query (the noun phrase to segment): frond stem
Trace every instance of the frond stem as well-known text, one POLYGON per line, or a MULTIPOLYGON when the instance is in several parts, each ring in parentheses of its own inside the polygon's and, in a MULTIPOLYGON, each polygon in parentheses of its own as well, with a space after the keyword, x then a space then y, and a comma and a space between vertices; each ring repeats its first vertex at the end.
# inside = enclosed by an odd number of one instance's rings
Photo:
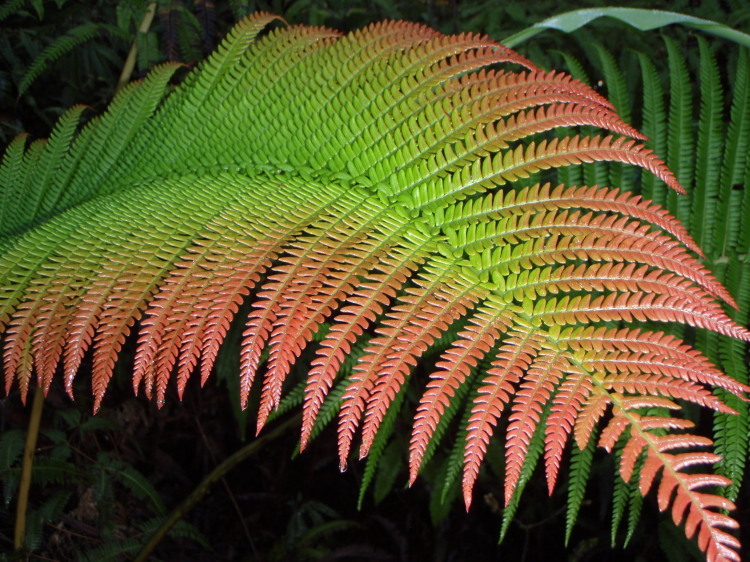
POLYGON ((33 459, 39 432, 41 416, 44 400, 44 391, 41 385, 37 385, 33 399, 31 414, 28 427, 23 457, 16 512, 14 536, 14 548, 17 552, 23 548, 26 528, 26 514, 28 506, 28 497, 30 488, 33 459))

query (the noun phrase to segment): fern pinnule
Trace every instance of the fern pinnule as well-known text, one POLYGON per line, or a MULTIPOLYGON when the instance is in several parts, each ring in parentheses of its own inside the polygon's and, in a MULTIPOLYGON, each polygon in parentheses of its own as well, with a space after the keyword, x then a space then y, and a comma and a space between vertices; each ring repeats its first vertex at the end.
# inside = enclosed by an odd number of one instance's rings
POLYGON ((519 320, 516 316, 514 326, 508 331, 512 334, 506 337, 481 384, 477 394, 467 428, 464 453, 463 488, 464 501, 468 510, 471 504, 472 491, 491 436, 504 408, 510 401, 515 392, 515 386, 522 378, 541 348, 542 336, 534 331, 528 323, 519 324, 519 320))
POLYGON ((563 453, 569 436, 573 430, 577 421, 583 418, 582 410, 589 402, 594 386, 587 376, 583 373, 575 371, 569 361, 562 366, 567 370, 564 380, 555 393, 547 420, 548 429, 545 436, 545 448, 544 455, 546 476, 549 494, 553 492, 561 466, 563 453))
POLYGON ((348 305, 343 307, 338 314, 333 317, 329 333, 322 343, 313 362, 306 389, 306 399, 303 409, 303 419, 301 441, 301 449, 306 446, 317 413, 327 392, 331 387, 340 367, 355 341, 393 299, 396 293, 424 260, 429 253, 429 248, 433 244, 427 239, 412 232, 406 239, 381 258, 374 268, 378 273, 370 272, 368 277, 373 282, 361 284, 348 299, 348 305))
POLYGON ((442 280, 437 284, 438 278, 425 278, 430 280, 418 289, 410 290, 398 300, 405 304, 395 306, 382 322, 387 325, 389 315, 399 320, 391 324, 392 330, 383 330, 384 338, 378 338, 372 341, 371 353, 378 353, 377 346, 390 350, 383 365, 377 365, 379 371, 374 372, 377 382, 368 399, 362 431, 362 445, 359 456, 366 456, 371 443, 395 393, 404 383, 411 369, 431 344, 457 320, 463 317, 486 295, 486 291, 458 276, 442 280), (439 290, 431 290, 436 284, 439 290))
POLYGON ((477 366, 501 337, 498 329, 505 330, 512 324, 503 324, 506 309, 502 308, 488 310, 480 305, 479 311, 470 317, 468 323, 448 349, 442 355, 436 365, 437 370, 430 375, 428 383, 418 405, 411 437, 409 458, 410 470, 410 484, 415 481, 429 443, 431 442, 440 420, 459 389, 469 377, 471 369, 477 366))
MULTIPOLYGON (((549 403, 553 393, 568 369, 568 361, 559 350, 551 349, 543 344, 527 369, 523 379, 515 393, 509 416, 509 425, 506 433, 505 504, 509 503, 522 472, 530 443, 540 421, 544 407, 549 403)), ((555 472, 549 469, 549 465, 559 462, 555 457, 555 446, 562 447, 568 433, 557 434, 548 430, 545 434, 545 452, 549 451, 551 455, 545 455, 548 466, 547 474, 550 490, 554 487, 555 472)), ((550 424, 548 415, 545 425, 550 424)))

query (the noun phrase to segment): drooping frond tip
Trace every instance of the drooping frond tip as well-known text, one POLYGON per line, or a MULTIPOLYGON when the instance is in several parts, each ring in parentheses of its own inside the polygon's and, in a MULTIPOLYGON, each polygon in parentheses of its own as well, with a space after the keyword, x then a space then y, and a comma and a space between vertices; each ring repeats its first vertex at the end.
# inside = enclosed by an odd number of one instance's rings
POLYGON ((565 74, 539 71, 531 62, 490 40, 472 35, 444 36, 422 25, 387 21, 344 36, 330 30, 300 26, 276 28, 258 35, 275 17, 262 13, 241 21, 215 53, 171 93, 166 93, 173 67, 162 67, 118 95, 107 112, 74 134, 80 111, 65 114, 48 143, 12 142, 0 167, 2 213, 16 217, 0 239, 0 322, 6 390, 16 381, 24 399, 33 378, 47 390, 60 366, 71 397, 78 372, 90 364, 97 410, 127 338, 134 337, 133 386, 163 404, 173 377, 180 398, 196 370, 206 382, 238 311, 246 309, 238 350, 240 401, 246 407, 253 384, 261 385, 258 430, 282 401, 286 381, 309 347, 314 353, 304 383, 302 446, 338 411, 340 462, 344 468, 361 429, 360 456, 368 455, 416 367, 428 352, 439 356, 417 407, 410 447, 410 481, 434 451, 452 413, 465 407, 463 491, 467 506, 499 420, 507 410, 505 500, 510 502, 528 470, 534 437, 540 435, 549 490, 554 488, 570 436, 581 451, 604 424, 600 445, 610 450, 629 428, 619 473, 630 479, 634 458, 645 455, 641 492, 660 474, 659 503, 694 532, 709 558, 733 559, 736 544, 724 530, 735 523, 712 509, 732 506, 696 488, 725 481, 683 473, 683 467, 716 459, 709 453, 691 451, 707 443, 697 436, 670 433, 685 427, 683 420, 645 415, 649 408, 679 409, 678 399, 723 412, 732 411, 710 392, 718 387, 744 398, 749 388, 727 376, 677 338, 637 327, 638 322, 676 322, 750 341, 750 331, 732 321, 715 299, 735 305, 730 294, 694 256, 701 251, 678 221, 655 204, 611 186, 553 186, 545 181, 555 168, 604 160, 633 165, 682 191, 673 174, 601 95, 565 74), (563 131, 586 126, 608 131, 591 137, 563 131))

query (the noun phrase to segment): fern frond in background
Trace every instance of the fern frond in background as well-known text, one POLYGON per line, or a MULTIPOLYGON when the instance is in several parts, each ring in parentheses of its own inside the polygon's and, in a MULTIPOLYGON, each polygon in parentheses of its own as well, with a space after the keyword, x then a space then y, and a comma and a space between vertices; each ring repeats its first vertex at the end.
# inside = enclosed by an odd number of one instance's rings
MULTIPOLYGON (((339 466, 346 468, 359 431, 359 457, 385 449, 379 434, 390 431, 389 413, 398 409, 413 369, 430 349, 439 355, 417 407, 409 448, 410 477, 413 482, 445 428, 442 421, 464 411, 455 456, 463 465, 462 490, 467 507, 496 427, 507 408, 504 501, 513 509, 538 460, 542 458, 549 491, 554 490, 569 440, 573 442, 572 504, 580 503, 592 439, 617 456, 619 476, 644 495, 656 487, 658 502, 712 560, 739 560, 731 502, 713 490, 733 484, 729 477, 702 472, 721 457, 705 450, 712 440, 692 432, 693 422, 677 415, 684 401, 732 416, 750 389, 655 323, 678 323, 748 342, 750 333, 715 301, 738 304, 704 263, 700 247, 679 223, 656 204, 616 187, 551 184, 556 169, 593 162, 626 164, 682 193, 681 182, 603 96, 564 73, 542 71, 522 56, 485 37, 468 34, 445 36, 423 25, 387 21, 347 35, 325 28, 282 26, 276 17, 261 13, 240 22, 216 52, 173 93, 166 90, 176 66, 164 64, 117 96, 107 113, 73 134, 81 109, 73 109, 60 120, 49 141, 14 140, 0 166, 3 212, 0 266, 0 322, 6 390, 17 384, 24 399, 33 380, 47 390, 60 364, 68 393, 86 357, 91 356, 95 409, 99 408, 126 338, 136 338, 132 385, 162 405, 173 377, 180 397, 195 370, 208 379, 230 324, 243 302, 250 303, 240 346, 239 394, 244 406, 254 383, 261 386, 258 431, 280 404, 288 374, 325 323, 304 389, 301 449, 306 446, 323 411, 338 410, 339 466), (361 350, 354 365, 341 368, 354 349, 361 350)), ((716 130, 705 128, 698 176, 710 177, 716 130)), ((705 118, 711 120, 716 103, 704 102, 705 118)), ((706 80, 715 85, 707 53, 706 80)))

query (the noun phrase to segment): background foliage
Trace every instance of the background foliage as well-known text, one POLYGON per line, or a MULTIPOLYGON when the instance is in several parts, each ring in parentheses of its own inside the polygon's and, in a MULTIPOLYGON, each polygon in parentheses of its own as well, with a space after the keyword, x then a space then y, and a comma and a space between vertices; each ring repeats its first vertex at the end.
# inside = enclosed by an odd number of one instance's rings
MULTIPOLYGON (((493 494, 502 476, 502 447, 489 450, 489 467, 479 484, 485 494, 467 517, 459 504, 441 505, 444 461, 436 462, 412 490, 405 492, 405 450, 412 407, 393 420, 393 440, 384 446, 381 465, 356 465, 344 476, 336 468, 335 437, 315 441, 309 451, 290 463, 298 434, 290 432, 272 450, 228 476, 223 489, 215 489, 157 551, 165 560, 210 555, 218 559, 287 559, 460 560, 468 557, 559 558, 566 531, 565 487, 560 487, 551 500, 541 479, 531 481, 501 547, 496 547, 501 499, 493 494), (367 509, 357 513, 353 500, 364 477, 371 489, 360 496, 367 509)), ((500 39, 558 12, 598 4, 586 0, 565 7, 558 2, 431 2, 382 0, 360 4, 344 1, 248 2, 160 1, 157 19, 146 34, 137 32, 147 1, 10 1, 0 6, 0 145, 22 131, 45 137, 57 117, 74 103, 86 103, 97 113, 110 101, 133 36, 139 47, 136 75, 163 60, 178 60, 190 66, 203 57, 238 18, 259 8, 282 14, 289 20, 348 30, 385 17, 422 21, 444 32, 483 31, 500 39)), ((117 378, 100 416, 89 418, 88 388, 76 390, 77 402, 73 407, 55 385, 48 400, 35 475, 33 506, 37 525, 29 527, 29 545, 35 556, 62 559, 126 555, 135 551, 165 511, 184 497, 208 470, 242 444, 254 411, 240 413, 232 391, 233 355, 225 353, 218 374, 230 391, 211 385, 199 393, 192 383, 182 404, 170 399, 160 412, 143 400, 133 400, 127 376, 117 378)), ((713 72, 705 51, 714 48, 721 89, 715 115, 727 123, 737 74, 738 49, 718 40, 699 41, 697 34, 675 27, 660 35, 639 33, 613 22, 601 22, 571 36, 549 31, 516 48, 539 64, 567 68, 574 74, 586 75, 614 101, 623 117, 638 127, 648 124, 653 105, 643 99, 643 54, 655 63, 652 77, 666 89, 682 87, 684 96, 696 99, 687 120, 688 134, 698 127, 707 97, 701 72, 713 72), (685 55, 683 72, 677 55, 670 55, 670 43, 685 55)), ((638 495, 613 485, 611 461, 593 463, 593 478, 568 544, 570 559, 663 559, 667 553, 682 561, 698 554, 655 509, 644 509, 637 525, 638 495), (623 519, 618 537, 630 536, 627 549, 610 551, 610 516, 613 497, 623 519)), ((5 487, 0 542, 9 541, 12 503, 26 414, 13 394, 3 402, 0 466, 5 487)), ((672 2, 663 7, 717 20, 746 31, 750 26, 750 8, 740 0, 721 2, 672 2)), ((743 346, 728 349, 711 340, 698 342, 716 363, 747 365, 743 346)), ((618 169, 598 165, 566 173, 604 184, 618 169)), ((726 280, 740 274, 722 265, 731 263, 723 243, 708 257, 726 280)), ((667 203, 684 220, 704 228, 687 201, 672 197, 667 203)), ((746 484, 736 517, 748 531, 750 503, 746 484)), ((726 209, 741 209, 745 184, 728 182, 733 194, 726 209)), ((669 164, 680 173, 674 150, 669 164)), ((669 153, 666 145, 656 152, 669 153)))

